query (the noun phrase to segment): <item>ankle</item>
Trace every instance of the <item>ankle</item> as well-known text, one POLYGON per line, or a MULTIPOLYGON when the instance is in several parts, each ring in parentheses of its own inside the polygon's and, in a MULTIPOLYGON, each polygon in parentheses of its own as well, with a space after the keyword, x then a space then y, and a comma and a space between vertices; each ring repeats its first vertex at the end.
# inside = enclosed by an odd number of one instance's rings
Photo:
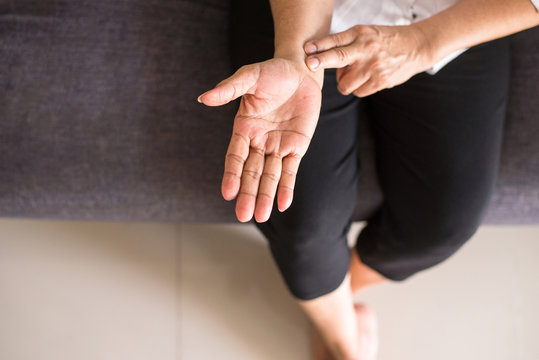
POLYGON ((354 354, 357 354, 357 352, 354 353, 340 354, 336 355, 336 359, 343 360, 360 360, 360 357, 354 354))
POLYGON ((360 350, 358 346, 357 339, 355 338, 347 343, 348 347, 343 347, 342 344, 335 344, 329 347, 336 359, 343 360, 359 360, 358 354, 360 350))

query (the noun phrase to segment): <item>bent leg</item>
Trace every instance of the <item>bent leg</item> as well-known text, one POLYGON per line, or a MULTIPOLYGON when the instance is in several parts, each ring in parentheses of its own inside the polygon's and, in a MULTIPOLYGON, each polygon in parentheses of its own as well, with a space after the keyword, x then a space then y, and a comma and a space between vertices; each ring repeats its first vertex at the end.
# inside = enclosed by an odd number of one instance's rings
POLYGON ((256 224, 268 239, 271 251, 292 294, 299 299, 305 300, 313 299, 335 290, 342 281, 349 268, 350 253, 347 242, 347 236, 356 202, 358 174, 357 149, 357 99, 340 95, 331 82, 335 81, 335 71, 328 71, 322 102, 322 112, 310 146, 299 167, 292 206, 281 214, 275 206, 268 222, 256 224))
POLYGON ((489 202, 497 174, 504 122, 509 74, 509 41, 505 38, 471 48, 435 75, 418 74, 403 85, 380 92, 366 99, 372 122, 375 139, 377 168, 385 200, 381 208, 370 220, 359 236, 356 248, 361 261, 392 280, 403 280, 417 272, 439 263, 451 255, 473 235, 480 224, 489 202))
MULTIPOLYGON (((350 250, 347 243, 347 235, 356 199, 358 171, 357 154, 357 99, 352 96, 344 97, 336 91, 335 70, 327 70, 326 74, 320 119, 308 150, 299 167, 292 206, 281 214, 275 206, 268 222, 255 224, 267 238, 272 255, 288 288, 335 356, 340 359, 351 358, 358 353, 358 329, 363 329, 356 320, 356 311, 353 305, 348 271, 350 263, 350 250)), ((265 60, 273 55, 273 38, 271 14, 267 0, 234 0, 232 8, 238 11, 234 14, 232 46, 234 65, 238 67, 253 62, 265 60)), ((362 318, 369 317, 363 313, 362 318)))
MULTIPOLYGON (((343 96, 337 91, 335 70, 327 70, 324 82, 321 113, 316 129, 308 149, 299 166, 292 203, 289 209, 281 214, 274 204, 269 221, 256 224, 268 240, 272 254, 292 294, 297 298, 303 300, 313 299, 336 289, 343 280, 349 265, 350 252, 346 240, 356 199, 358 175, 357 148, 358 134, 358 99, 352 96, 343 96)), ((232 5, 232 54, 235 67, 270 58, 273 54, 273 24, 269 0, 233 0, 232 5)))

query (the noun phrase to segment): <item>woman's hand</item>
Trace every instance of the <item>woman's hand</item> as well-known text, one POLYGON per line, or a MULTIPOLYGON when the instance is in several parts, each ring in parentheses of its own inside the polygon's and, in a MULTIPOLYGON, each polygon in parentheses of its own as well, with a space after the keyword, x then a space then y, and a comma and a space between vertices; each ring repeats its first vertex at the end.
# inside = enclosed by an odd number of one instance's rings
POLYGON ((233 75, 199 97, 199 101, 209 106, 217 106, 222 105, 242 96, 240 106, 234 121, 233 132, 225 159, 225 168, 222 183, 222 195, 227 201, 237 197, 236 212, 239 221, 244 222, 249 221, 254 214, 256 221, 261 222, 267 221, 271 213, 276 192, 278 209, 284 212, 292 202, 294 184, 300 161, 306 152, 318 121, 321 102, 321 79, 306 68, 302 62, 276 58, 267 61, 242 67, 233 75))
POLYGON ((423 33, 413 26, 373 26, 357 25, 343 32, 329 35, 320 39, 307 42, 304 46, 304 50, 309 55, 306 59, 307 66, 313 71, 325 68, 338 68, 337 72, 338 90, 345 95, 352 93, 356 96, 361 97, 370 95, 380 90, 398 85, 404 82, 414 75, 430 68, 433 63, 426 39, 423 33))

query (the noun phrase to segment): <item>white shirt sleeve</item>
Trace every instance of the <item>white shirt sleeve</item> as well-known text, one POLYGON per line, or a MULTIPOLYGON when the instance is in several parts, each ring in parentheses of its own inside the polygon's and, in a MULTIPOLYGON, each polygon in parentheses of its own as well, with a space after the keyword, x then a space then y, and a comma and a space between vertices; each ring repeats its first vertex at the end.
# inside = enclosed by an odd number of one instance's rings
POLYGON ((437 73, 443 67, 454 59, 468 49, 466 48, 467 49, 462 49, 454 52, 450 54, 435 64, 434 64, 432 68, 426 71, 428 74, 433 75, 437 73))
MULTIPOLYGON (((443 59, 436 63, 432 68, 427 70, 426 73, 433 75, 435 74, 442 68, 447 64, 468 49, 462 49, 450 54, 443 59)), ((539 0, 530 0, 537 10, 539 13, 539 0)))

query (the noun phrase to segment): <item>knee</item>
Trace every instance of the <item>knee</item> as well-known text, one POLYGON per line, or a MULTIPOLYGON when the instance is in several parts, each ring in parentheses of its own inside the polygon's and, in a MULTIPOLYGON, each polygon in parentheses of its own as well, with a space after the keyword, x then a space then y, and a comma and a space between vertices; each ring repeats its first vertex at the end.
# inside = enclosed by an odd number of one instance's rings
POLYGON ((293 216, 289 215, 281 217, 272 217, 267 223, 257 224, 268 240, 271 253, 291 294, 296 298, 302 300, 310 300, 331 292, 340 284, 348 269, 349 251, 346 240, 346 235, 349 225, 343 220, 341 224, 332 218, 316 216, 293 216))
POLYGON ((319 251, 326 246, 330 247, 337 242, 341 242, 344 236, 346 237, 350 224, 345 217, 341 218, 331 216, 323 211, 316 213, 311 212, 302 214, 289 214, 278 219, 271 219, 269 226, 271 228, 270 241, 272 246, 286 251, 287 255, 292 258, 300 258, 319 251))
POLYGON ((445 217, 439 217, 426 222, 422 232, 414 236, 416 237, 406 242, 411 245, 410 250, 418 255, 425 254, 440 261, 445 259, 454 253, 475 234, 481 223, 480 218, 464 218, 461 216, 449 216, 445 217))
POLYGON ((404 266, 403 279, 417 272, 428 268, 443 262, 457 252, 477 231, 481 223, 481 215, 466 217, 459 214, 454 214, 451 216, 439 216, 426 221, 421 232, 413 234, 413 237, 405 236, 402 243, 405 247, 400 254, 396 256, 396 263, 410 264, 404 266))
POLYGON ((489 187, 483 187, 472 189, 471 185, 469 191, 464 192, 461 186, 458 190, 450 189, 444 191, 428 200, 420 206, 410 211, 415 219, 408 218, 400 222, 405 243, 418 251, 427 251, 431 253, 452 253, 473 236, 481 224, 489 205, 490 193, 489 187))
POLYGON ((309 268, 306 264, 310 264, 314 258, 320 257, 320 250, 329 239, 327 236, 329 232, 324 226, 308 223, 298 224, 295 226, 284 226, 281 223, 277 224, 273 224, 269 230, 268 227, 258 226, 267 237, 271 251, 277 263, 289 269, 309 268))
POLYGON ((406 279, 416 273, 441 263, 456 252, 475 234, 481 223, 481 214, 476 212, 474 216, 457 212, 434 214, 424 217, 414 224, 410 222, 397 224, 389 222, 384 222, 389 226, 382 226, 366 227, 358 240, 358 255, 363 262, 389 279, 400 281, 406 279))

